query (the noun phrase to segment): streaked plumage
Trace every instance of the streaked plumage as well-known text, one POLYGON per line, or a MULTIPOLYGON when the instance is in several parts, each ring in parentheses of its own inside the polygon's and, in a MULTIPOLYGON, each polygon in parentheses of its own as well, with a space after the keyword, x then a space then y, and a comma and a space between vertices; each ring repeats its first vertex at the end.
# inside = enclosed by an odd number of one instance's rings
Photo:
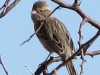
MULTIPOLYGON (((61 61, 64 61, 70 57, 73 53, 75 50, 73 43, 73 42, 69 33, 67 29, 61 21, 60 21, 56 18, 55 18, 53 14, 48 18, 47 19, 46 22, 44 22, 42 27, 41 28, 36 34, 38 38, 46 50, 50 52, 50 53, 54 52, 61 56, 63 60, 61 61)), ((35 3, 34 4, 32 10, 31 18, 32 18, 34 25, 35 32, 37 30, 41 24, 40 20, 42 20, 46 18, 47 17, 49 16, 48 15, 52 12, 50 8, 46 3, 45 1, 39 1, 35 3)), ((67 70, 68 68, 69 75, 77 75, 77 73, 76 72, 73 64, 72 61, 70 61, 66 64, 67 70)))

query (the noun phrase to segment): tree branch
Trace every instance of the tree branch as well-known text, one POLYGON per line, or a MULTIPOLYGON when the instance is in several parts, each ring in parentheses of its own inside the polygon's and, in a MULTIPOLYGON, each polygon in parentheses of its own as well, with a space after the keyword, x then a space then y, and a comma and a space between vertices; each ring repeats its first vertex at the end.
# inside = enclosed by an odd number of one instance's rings
POLYGON ((35 72, 34 74, 36 75, 40 75, 45 69, 47 67, 51 64, 55 62, 61 61, 62 60, 61 57, 57 57, 53 58, 55 57, 50 57, 50 59, 42 63, 39 67, 35 72))
POLYGON ((0 14, 0 18, 1 18, 7 14, 10 10, 18 4, 20 0, 16 0, 11 4, 8 6, 8 5, 10 1, 11 0, 6 0, 4 4, 0 9, 0 10, 3 9, 3 10, 0 14))
MULTIPOLYGON (((69 4, 61 0, 50 0, 56 3, 60 6, 64 8, 70 9, 76 11, 83 19, 86 18, 87 18, 87 22, 90 23, 90 24, 98 29, 100 29, 100 23, 92 18, 88 15, 77 5, 73 4, 69 4)), ((75 2, 74 1, 74 3, 75 3, 75 2)))
POLYGON ((5 67, 4 66, 3 61, 2 63, 1 54, 0 56, 0 63, 4 70, 6 74, 7 75, 8 75, 8 73, 5 67))
MULTIPOLYGON (((51 58, 41 64, 35 72, 34 74, 36 75, 40 75, 45 69, 47 67, 51 64, 55 62, 61 61, 62 60, 61 57, 49 57, 51 58)), ((85 53, 85 57, 87 55, 92 57, 96 55, 100 55, 100 50, 95 50, 97 51, 88 51, 85 53)), ((81 55, 80 52, 75 56, 80 56, 81 55)), ((48 74, 44 74, 46 75, 50 75, 49 72, 48 74)), ((57 72, 53 73, 54 74, 57 72)), ((57 71, 56 69, 55 71, 57 71)), ((73 58, 72 57, 72 59, 73 59, 73 58)))
MULTIPOLYGON (((78 40, 79 48, 80 48, 82 40, 83 40, 82 32, 82 28, 85 23, 87 22, 87 18, 84 18, 80 24, 79 30, 78 34, 79 32, 79 42, 78 40)), ((84 57, 84 53, 82 49, 80 53, 81 53, 81 56, 82 62, 80 66, 81 68, 80 75, 84 74, 83 73, 83 66, 86 61, 84 57)))
POLYGON ((23 66, 25 67, 29 70, 32 75, 35 75, 32 71, 28 66, 23 66))

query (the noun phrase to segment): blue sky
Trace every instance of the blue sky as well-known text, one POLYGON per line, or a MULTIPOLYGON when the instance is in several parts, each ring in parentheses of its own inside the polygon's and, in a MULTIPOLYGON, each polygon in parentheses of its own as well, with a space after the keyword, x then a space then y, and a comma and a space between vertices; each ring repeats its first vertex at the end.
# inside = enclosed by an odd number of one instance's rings
MULTIPOLYGON (((10 11, 7 15, 0 19, 0 54, 2 57, 3 62, 9 74, 10 75, 31 75, 29 71, 24 67, 26 65, 32 69, 33 71, 34 72, 37 68, 39 64, 43 62, 49 53, 45 50, 35 35, 29 42, 24 44, 25 45, 20 46, 21 43, 29 38, 30 35, 34 33, 34 29, 33 27, 34 25, 32 21, 31 20, 31 10, 34 2, 38 1, 36 0, 21 0, 19 4, 10 11)), ((74 42, 75 48, 78 49, 78 43, 77 45, 78 37, 78 30, 80 23, 82 20, 82 18, 75 12, 71 10, 67 9, 59 9, 54 13, 55 17, 56 17, 63 22, 68 29, 71 35, 74 42)), ((98 21, 100 21, 100 5, 100 1, 98 0, 93 1, 89 0, 83 0, 80 6, 84 12, 85 12, 93 18, 97 20, 98 21)), ((100 64, 99 66, 100 61, 100 57, 99 55, 92 58, 89 56, 85 56, 86 61, 87 61, 84 65, 84 75, 99 75, 100 73, 100 64)), ((97 31, 97 29, 90 25, 91 24, 86 23, 83 28, 82 30, 84 38, 82 43, 84 43, 92 37, 94 36, 94 35, 97 31)), ((94 43, 88 50, 88 51, 92 51, 99 50, 100 48, 100 38, 98 38, 94 43)), ((79 74, 80 70, 80 67, 81 61, 80 57, 78 57, 74 64, 79 74)), ((58 73, 57 71, 57 75, 66 75, 67 73, 65 67, 63 67, 58 73)), ((52 10, 58 5, 49 0, 46 1, 52 9, 52 10)), ((59 63, 55 63, 50 66, 49 67, 49 72, 55 68, 60 62, 59 63)), ((4 71, 0 64, 0 75, 6 75, 4 71)), ((66 0, 66 2, 71 3, 73 3, 74 0, 66 0)), ((0 3, 0 7, 3 5, 4 1, 2 0, 0 3)), ((57 56, 56 54, 52 54, 52 56, 57 56)))

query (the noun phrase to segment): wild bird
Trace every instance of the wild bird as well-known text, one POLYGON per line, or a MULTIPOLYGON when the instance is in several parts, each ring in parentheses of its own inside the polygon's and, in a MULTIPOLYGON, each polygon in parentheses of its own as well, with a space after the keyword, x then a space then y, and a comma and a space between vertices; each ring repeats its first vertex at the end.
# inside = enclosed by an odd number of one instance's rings
MULTIPOLYGON (((34 24, 34 30, 37 31, 37 30, 41 25, 41 20, 42 20, 46 19, 45 23, 44 21, 42 27, 40 29, 36 34, 40 42, 41 42, 45 49, 51 53, 55 52, 56 53, 60 56, 61 56, 63 62, 67 59, 75 52, 75 48, 74 47, 73 42, 69 33, 67 29, 62 22, 57 19, 53 14, 51 14, 52 10, 51 9, 45 1, 38 1, 34 3, 33 6, 31 14, 31 17, 34 24), (51 15, 48 17, 48 16, 50 13, 51 15)), ((73 61, 72 60, 67 63, 66 64, 66 65, 69 75, 77 75, 76 71, 74 67, 73 61)))

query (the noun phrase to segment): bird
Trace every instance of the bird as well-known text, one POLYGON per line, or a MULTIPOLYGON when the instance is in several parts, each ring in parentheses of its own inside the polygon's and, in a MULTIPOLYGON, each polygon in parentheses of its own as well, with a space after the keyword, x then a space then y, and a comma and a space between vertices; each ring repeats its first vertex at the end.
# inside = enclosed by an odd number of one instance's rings
MULTIPOLYGON (((66 27, 61 21, 56 18, 52 12, 51 8, 49 6, 46 1, 38 1, 34 3, 32 9, 31 14, 31 18, 34 24, 34 28, 35 32, 36 32, 40 26, 41 27, 38 32, 36 34, 36 35, 43 46, 47 51, 51 53, 55 53, 59 55, 62 59, 63 62, 67 60, 75 51, 74 45, 71 37, 69 33, 67 28, 66 27), (41 24, 41 23, 43 24, 42 27, 41 24), (44 20, 46 21, 41 21, 44 20)), ((71 60, 67 63, 66 64, 66 65, 69 75, 77 75, 77 73, 73 63, 73 60, 71 60)))

